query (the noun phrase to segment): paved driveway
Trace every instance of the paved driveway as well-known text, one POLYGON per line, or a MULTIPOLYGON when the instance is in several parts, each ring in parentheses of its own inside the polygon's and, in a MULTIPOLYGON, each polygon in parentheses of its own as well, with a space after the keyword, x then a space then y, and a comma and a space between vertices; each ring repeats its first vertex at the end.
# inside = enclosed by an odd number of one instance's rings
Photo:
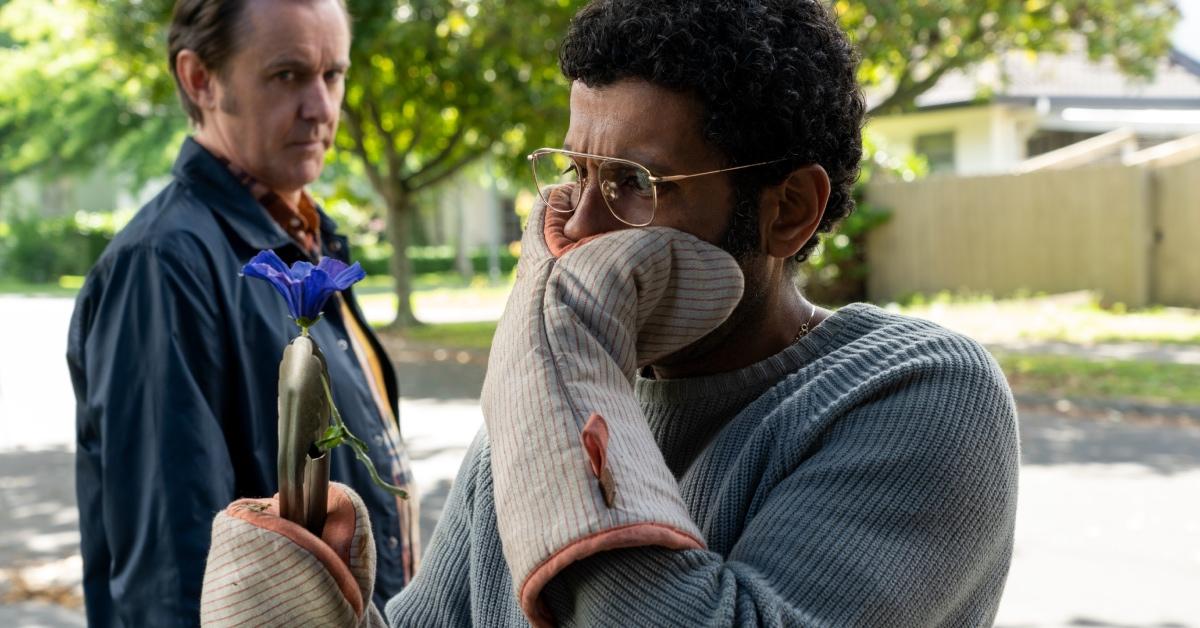
POLYGON ((1022 464, 1015 555, 997 625, 1010 628, 1042 626, 1149 627, 1200 626, 1200 427, 1176 427, 1112 423, 1096 420, 1025 414, 1021 417, 1022 464))

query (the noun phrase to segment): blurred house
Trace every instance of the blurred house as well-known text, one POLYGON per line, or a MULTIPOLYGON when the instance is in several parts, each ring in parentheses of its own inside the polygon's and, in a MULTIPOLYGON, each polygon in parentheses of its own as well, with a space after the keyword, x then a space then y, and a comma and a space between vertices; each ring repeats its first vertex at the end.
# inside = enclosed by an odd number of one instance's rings
POLYGON ((1090 290, 1102 294, 1105 301, 1139 307, 1156 304, 1200 308, 1200 211, 1200 63, 1176 49, 1158 63, 1152 79, 1124 76, 1111 60, 1091 62, 1083 51, 1058 55, 1011 52, 970 71, 949 74, 917 99, 915 112, 873 118, 868 127, 880 149, 893 155, 924 154, 934 176, 911 182, 875 179, 868 186, 866 197, 873 205, 891 210, 889 221, 868 233, 864 245, 869 270, 865 288, 871 300, 888 301, 916 293, 950 292, 999 295, 1090 290))
POLYGON ((1119 161, 1121 156, 1173 140, 1200 133, 1200 62, 1176 49, 1160 61, 1155 75, 1148 79, 1123 75, 1112 60, 1090 61, 1083 50, 1062 54, 1034 54, 1014 50, 978 67, 946 74, 934 87, 917 98, 915 112, 874 117, 867 126, 883 150, 897 155, 918 154, 926 156, 931 172, 972 176, 1035 170, 1067 158, 1071 166, 1104 160, 1119 161), (1026 160, 1065 149, 1051 158, 1031 163, 1026 160))
POLYGON ((486 161, 466 168, 435 189, 423 199, 415 220, 414 241, 426 245, 445 245, 468 250, 485 248, 494 244, 504 246, 521 238, 520 217, 516 214, 514 197, 523 185, 531 188, 532 183, 521 180, 513 182, 495 179, 488 170, 492 164, 486 161))

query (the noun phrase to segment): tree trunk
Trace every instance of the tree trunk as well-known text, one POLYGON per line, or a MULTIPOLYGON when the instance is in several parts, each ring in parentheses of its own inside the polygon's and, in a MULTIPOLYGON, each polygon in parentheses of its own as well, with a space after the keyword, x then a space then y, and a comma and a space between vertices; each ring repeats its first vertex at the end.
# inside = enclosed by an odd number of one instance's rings
POLYGON ((394 283, 394 290, 398 300, 396 315, 389 328, 400 330, 416 326, 421 324, 413 313, 411 301, 412 289, 412 270, 408 253, 411 225, 411 197, 402 196, 388 205, 387 236, 393 247, 393 252, 389 264, 394 283))
POLYGON ((489 230, 488 265, 489 280, 492 285, 500 284, 501 275, 500 258, 500 248, 502 244, 502 217, 503 205, 500 200, 496 177, 493 173, 489 178, 488 199, 487 205, 489 230))
POLYGON ((455 248, 455 271, 469 282, 474 273, 472 262, 470 258, 467 241, 467 211, 465 207, 464 196, 461 185, 454 185, 451 195, 456 219, 455 248))

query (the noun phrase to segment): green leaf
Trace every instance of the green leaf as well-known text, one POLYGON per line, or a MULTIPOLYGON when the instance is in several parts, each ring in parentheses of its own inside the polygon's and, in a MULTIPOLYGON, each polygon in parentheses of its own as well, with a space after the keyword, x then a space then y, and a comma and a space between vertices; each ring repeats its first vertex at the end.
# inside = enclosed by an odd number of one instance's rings
POLYGON ((316 442, 317 447, 325 451, 344 444, 350 446, 357 460, 365 466, 373 482, 381 488, 403 499, 408 499, 408 493, 400 487, 386 481, 382 478, 368 454, 368 447, 366 443, 353 435, 345 424, 333 401, 330 385, 327 374, 322 373, 322 379, 325 395, 329 403, 329 408, 333 423, 325 432, 323 438, 316 442))

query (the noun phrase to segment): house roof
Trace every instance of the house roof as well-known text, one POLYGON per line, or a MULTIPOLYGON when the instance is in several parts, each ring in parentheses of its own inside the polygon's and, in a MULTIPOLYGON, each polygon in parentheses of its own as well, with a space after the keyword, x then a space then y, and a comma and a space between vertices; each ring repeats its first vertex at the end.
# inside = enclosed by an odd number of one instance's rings
POLYGON ((1010 51, 996 59, 964 71, 949 72, 932 88, 917 98, 916 103, 919 109, 939 108, 980 102, 979 94, 990 93, 992 102, 1035 102, 1047 98, 1056 107, 1081 104, 1115 107, 1200 108, 1200 62, 1173 48, 1168 57, 1160 60, 1154 77, 1149 79, 1124 75, 1110 57, 1096 62, 1089 60, 1084 51, 1056 54, 1010 51))

